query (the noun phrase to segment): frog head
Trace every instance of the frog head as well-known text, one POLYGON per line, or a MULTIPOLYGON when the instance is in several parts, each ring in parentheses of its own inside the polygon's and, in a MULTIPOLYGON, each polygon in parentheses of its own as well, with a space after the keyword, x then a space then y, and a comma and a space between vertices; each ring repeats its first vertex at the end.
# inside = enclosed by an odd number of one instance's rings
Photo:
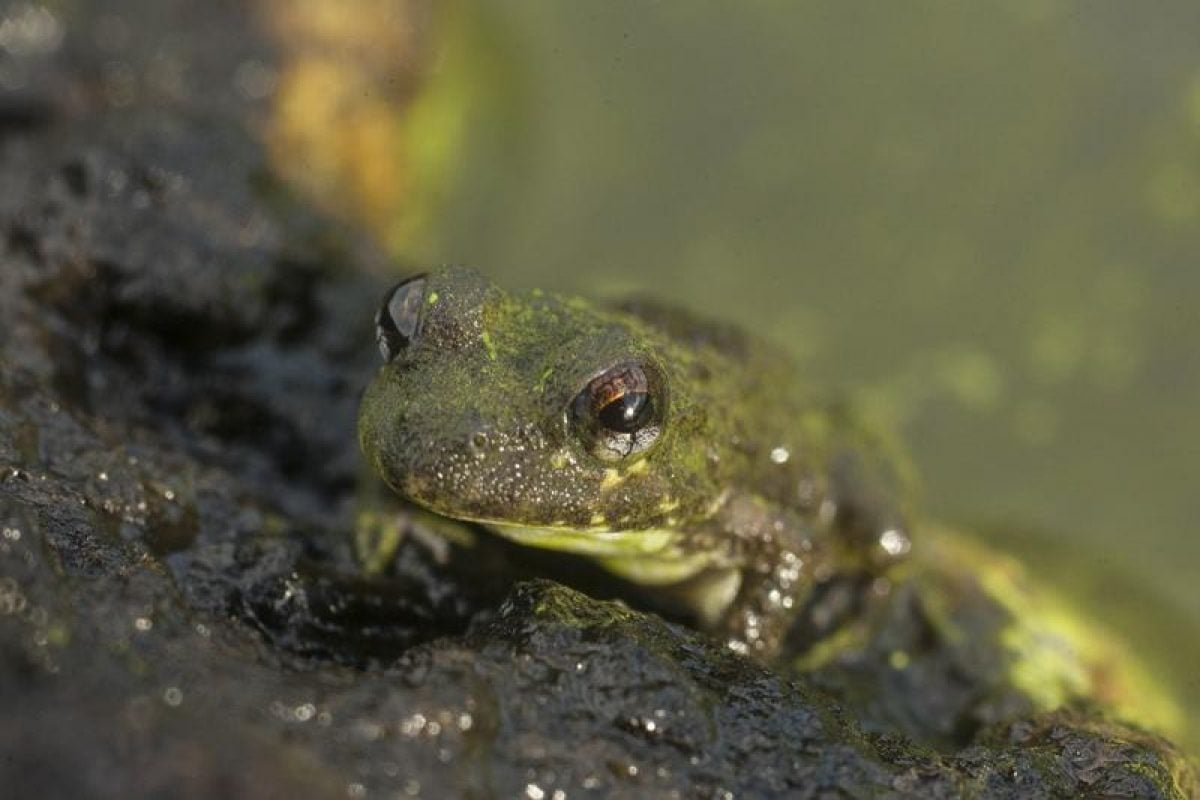
POLYGON ((718 455, 711 448, 719 415, 693 377, 706 371, 694 355, 631 315, 539 291, 517 293, 504 291, 471 269, 449 268, 405 280, 387 294, 377 317, 377 338, 385 362, 364 394, 358 430, 362 449, 381 476, 402 496, 437 513, 484 524, 525 543, 597 556, 621 556, 665 552, 683 529, 711 513, 719 501, 718 455))

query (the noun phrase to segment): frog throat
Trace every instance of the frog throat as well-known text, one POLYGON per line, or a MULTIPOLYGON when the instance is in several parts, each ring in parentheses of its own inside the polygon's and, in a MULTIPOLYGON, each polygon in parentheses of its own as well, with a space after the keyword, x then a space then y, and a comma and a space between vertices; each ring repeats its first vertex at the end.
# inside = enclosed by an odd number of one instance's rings
POLYGON ((671 558, 676 548, 672 547, 679 538, 677 532, 661 529, 616 531, 601 527, 589 528, 575 528, 564 526, 524 526, 479 520, 485 527, 519 544, 563 552, 600 558, 616 558, 632 556, 655 556, 659 558, 671 558))
POLYGON ((677 584, 713 565, 714 559, 712 553, 689 553, 678 545, 680 536, 675 532, 659 529, 631 531, 617 531, 547 527, 536 528, 488 523, 487 527, 496 533, 524 545, 595 558, 609 572, 635 583, 650 586, 677 584))

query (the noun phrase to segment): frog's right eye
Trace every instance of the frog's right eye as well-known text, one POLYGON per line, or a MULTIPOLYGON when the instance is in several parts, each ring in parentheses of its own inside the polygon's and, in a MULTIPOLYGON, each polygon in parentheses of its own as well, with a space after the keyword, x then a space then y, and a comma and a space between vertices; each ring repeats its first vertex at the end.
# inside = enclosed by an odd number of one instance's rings
POLYGON ((385 362, 391 362, 410 344, 417 334, 420 323, 420 313, 425 295, 426 275, 421 274, 401 282, 387 292, 375 319, 376 327, 376 339, 382 356, 385 362))
POLYGON ((619 363, 592 378, 571 403, 570 417, 574 428, 593 455, 604 461, 617 461, 647 450, 659 437, 664 425, 667 399, 665 384, 658 369, 649 362, 631 361, 619 363))

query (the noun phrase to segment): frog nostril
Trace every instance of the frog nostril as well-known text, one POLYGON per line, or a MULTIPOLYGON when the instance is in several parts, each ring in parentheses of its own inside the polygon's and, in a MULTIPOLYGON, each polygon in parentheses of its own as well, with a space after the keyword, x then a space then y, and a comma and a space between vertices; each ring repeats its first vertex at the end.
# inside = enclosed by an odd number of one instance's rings
POLYGON ((470 450, 474 455, 479 455, 487 448, 489 441, 488 433, 484 430, 477 430, 470 435, 468 441, 470 450))

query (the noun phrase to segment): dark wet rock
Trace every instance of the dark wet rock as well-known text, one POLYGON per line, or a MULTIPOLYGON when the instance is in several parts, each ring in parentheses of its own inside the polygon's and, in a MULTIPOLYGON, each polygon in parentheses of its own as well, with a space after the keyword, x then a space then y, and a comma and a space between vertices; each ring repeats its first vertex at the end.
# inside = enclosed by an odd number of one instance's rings
POLYGON ((969 775, 982 796, 1054 797, 1151 798, 1168 796, 1163 787, 1177 787, 1178 796, 1194 797, 1200 789, 1184 760, 1163 759, 1150 754, 1158 747, 1153 736, 1076 712, 1061 712, 991 727, 980 738, 982 743, 959 754, 953 763, 969 775))
MULTIPOLYGON (((349 552, 361 472, 353 427, 358 394, 376 362, 370 319, 383 285, 364 268, 378 258, 348 234, 295 205, 278 189, 234 97, 180 108, 61 102, 98 92, 84 74, 96 55, 68 38, 60 55, 4 65, 24 74, 22 92, 0 98, 0 515, 0 776, 6 796, 283 797, 377 796, 566 797, 880 796, 885 797, 1187 796, 1193 787, 1181 756, 1160 739, 1094 717, 1066 713, 971 730, 972 745, 949 756, 864 729, 820 686, 771 673, 679 626, 543 581, 527 581, 500 541, 435 553, 411 537, 386 575, 365 580, 349 552)), ((238 52, 255 53, 251 32, 206 18, 196 24, 238 52)), ((200 48, 183 50, 189 81, 229 68, 200 48)))

